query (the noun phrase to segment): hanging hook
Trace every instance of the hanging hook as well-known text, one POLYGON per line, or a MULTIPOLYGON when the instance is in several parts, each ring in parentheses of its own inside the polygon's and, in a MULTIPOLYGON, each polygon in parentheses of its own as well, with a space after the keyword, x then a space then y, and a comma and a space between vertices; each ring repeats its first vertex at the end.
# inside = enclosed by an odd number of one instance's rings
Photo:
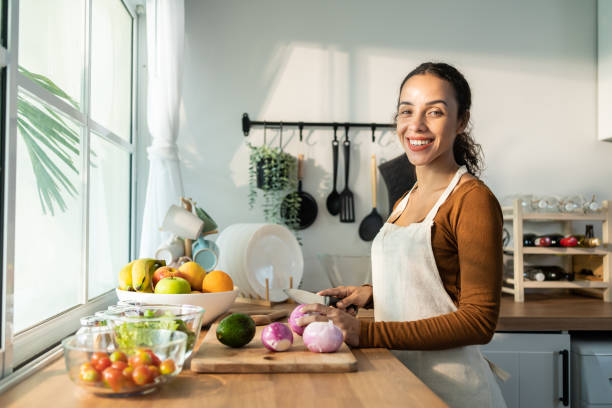
POLYGON ((337 132, 338 126, 335 122, 333 125, 334 135, 334 142, 337 142, 337 132))
POLYGON ((279 122, 279 145, 281 153, 283 151, 282 138, 283 126, 282 122, 279 122))
POLYGON ((264 140, 264 146, 266 146, 266 137, 267 125, 265 121, 263 127, 264 128, 264 132, 263 136, 264 140))
POLYGON ((371 139, 372 137, 372 143, 376 142, 375 141, 375 131, 376 127, 374 123, 372 123, 371 126, 372 134, 371 139))
POLYGON ((346 123, 344 124, 345 132, 345 141, 348 141, 349 127, 350 127, 348 123, 346 123))
POLYGON ((302 133, 304 126, 303 121, 298 123, 299 131, 299 139, 301 143, 303 139, 303 137, 302 133))

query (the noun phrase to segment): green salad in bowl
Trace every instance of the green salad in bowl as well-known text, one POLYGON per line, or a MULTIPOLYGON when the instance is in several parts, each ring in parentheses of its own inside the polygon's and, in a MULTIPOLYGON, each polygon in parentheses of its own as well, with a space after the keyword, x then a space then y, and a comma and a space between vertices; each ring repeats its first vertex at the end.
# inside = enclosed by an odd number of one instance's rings
POLYGON ((148 332, 140 329, 158 329, 184 332, 187 337, 185 359, 190 357, 200 332, 201 328, 204 309, 200 307, 191 305, 118 305, 109 307, 105 312, 98 312, 97 316, 105 320, 115 333, 118 346, 125 349, 129 349, 137 345, 147 343, 149 339, 143 338, 148 332))

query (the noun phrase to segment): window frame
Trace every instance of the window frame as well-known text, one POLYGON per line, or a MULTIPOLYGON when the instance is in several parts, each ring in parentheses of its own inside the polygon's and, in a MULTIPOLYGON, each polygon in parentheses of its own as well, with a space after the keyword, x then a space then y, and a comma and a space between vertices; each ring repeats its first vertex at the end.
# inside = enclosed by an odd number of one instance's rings
POLYGON ((84 55, 84 71, 81 109, 78 110, 18 72, 19 20, 19 0, 2 0, 5 16, 3 28, 7 33, 6 49, 0 44, 0 67, 2 67, 2 56, 6 56, 4 109, 0 151, 6 166, 0 167, 0 175, 3 181, 0 196, 5 192, 4 199, 0 203, 3 217, 0 256, 2 267, 0 299, 0 377, 0 392, 8 379, 24 376, 12 374, 19 367, 21 371, 31 371, 40 366, 42 360, 51 360, 62 353, 58 341, 80 328, 79 318, 103 309, 117 301, 114 289, 88 300, 89 254, 90 164, 90 139, 96 136, 128 153, 130 158, 129 258, 133 258, 135 252, 137 171, 136 156, 138 97, 137 93, 139 48, 139 29, 140 19, 137 7, 126 0, 119 0, 131 18, 131 94, 130 133, 128 142, 91 118, 91 42, 92 0, 85 0, 84 55), (15 238, 15 201, 6 197, 15 197, 16 186, 17 96, 20 88, 50 106, 60 111, 78 124, 82 133, 80 148, 82 153, 81 170, 82 226, 81 269, 79 304, 18 333, 14 333, 13 312, 15 238))

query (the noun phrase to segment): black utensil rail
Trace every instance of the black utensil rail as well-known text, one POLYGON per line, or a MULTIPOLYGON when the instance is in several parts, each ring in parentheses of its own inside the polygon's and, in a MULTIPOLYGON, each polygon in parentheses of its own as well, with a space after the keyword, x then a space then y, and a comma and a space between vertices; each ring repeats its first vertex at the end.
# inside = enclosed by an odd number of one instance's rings
POLYGON ((270 121, 252 121, 249 117, 247 113, 243 113, 242 120, 242 129, 245 137, 247 137, 252 127, 297 127, 299 130, 299 137, 302 142, 302 130, 307 127, 315 128, 330 127, 336 129, 341 126, 348 130, 348 128, 370 128, 372 131, 372 142, 375 141, 374 133, 376 129, 385 128, 395 128, 395 124, 373 123, 340 122, 300 122, 270 121))

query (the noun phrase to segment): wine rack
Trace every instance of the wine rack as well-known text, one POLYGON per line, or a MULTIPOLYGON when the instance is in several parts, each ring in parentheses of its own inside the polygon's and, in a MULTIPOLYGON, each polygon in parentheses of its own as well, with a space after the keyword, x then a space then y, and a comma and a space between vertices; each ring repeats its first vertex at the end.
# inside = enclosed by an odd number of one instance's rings
POLYGON ((612 236, 612 202, 604 201, 601 212, 588 214, 566 213, 545 213, 525 212, 520 201, 516 200, 511 207, 503 207, 504 221, 513 221, 513 246, 504 248, 505 251, 513 253, 514 261, 514 278, 504 280, 509 286, 502 286, 502 292, 512 294, 516 302, 524 302, 525 298, 524 293, 526 288, 555 289, 580 289, 586 291, 596 291, 601 293, 605 302, 612 302, 612 283, 610 274, 612 270, 612 247, 610 243, 612 236), (561 222, 564 236, 571 235, 571 221, 583 221, 602 222, 602 245, 595 248, 569 247, 523 247, 523 230, 524 222, 539 221, 561 222), (564 269, 571 272, 573 255, 595 255, 603 257, 603 277, 601 281, 584 280, 564 281, 534 281, 524 280, 524 255, 564 255, 564 269))

